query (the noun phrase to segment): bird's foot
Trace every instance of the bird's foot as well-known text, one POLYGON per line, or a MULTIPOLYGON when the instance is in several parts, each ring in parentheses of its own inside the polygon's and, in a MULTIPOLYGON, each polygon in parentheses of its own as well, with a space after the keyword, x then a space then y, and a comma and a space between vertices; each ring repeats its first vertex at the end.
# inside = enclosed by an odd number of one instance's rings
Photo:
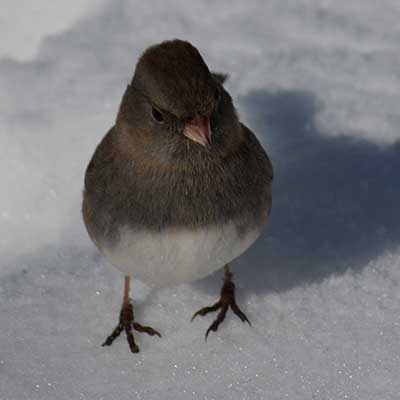
POLYGON ((120 335, 123 330, 125 331, 130 349, 133 353, 139 353, 139 348, 135 342, 134 337, 132 331, 135 330, 139 332, 144 332, 152 336, 156 335, 162 337, 157 331, 152 328, 148 326, 143 326, 138 323, 134 321, 134 316, 132 304, 128 302, 123 304, 121 309, 119 323, 110 336, 108 336, 106 340, 101 346, 110 346, 116 338, 120 335))
POLYGON ((206 332, 205 338, 206 340, 210 331, 217 331, 220 324, 224 321, 229 306, 234 313, 240 318, 242 322, 247 322, 251 326, 250 322, 246 315, 241 311, 236 302, 235 297, 235 286, 232 280, 232 274, 227 267, 225 271, 224 283, 221 292, 220 300, 211 306, 202 308, 193 315, 192 322, 196 316, 204 316, 211 312, 220 311, 215 319, 206 332))

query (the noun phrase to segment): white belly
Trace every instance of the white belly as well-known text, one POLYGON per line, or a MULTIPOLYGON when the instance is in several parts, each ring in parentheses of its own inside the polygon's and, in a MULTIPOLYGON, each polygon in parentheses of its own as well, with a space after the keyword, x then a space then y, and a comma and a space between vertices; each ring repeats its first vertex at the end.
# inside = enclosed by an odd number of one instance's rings
POLYGON ((113 265, 124 273, 151 286, 170 286, 192 281, 202 278, 217 270, 240 255, 256 240, 260 233, 260 228, 240 235, 233 224, 223 226, 212 226, 202 229, 185 231, 170 229, 160 233, 140 231, 134 231, 128 228, 123 228, 120 232, 120 238, 117 244, 112 246, 102 245, 101 247, 103 252, 113 265))

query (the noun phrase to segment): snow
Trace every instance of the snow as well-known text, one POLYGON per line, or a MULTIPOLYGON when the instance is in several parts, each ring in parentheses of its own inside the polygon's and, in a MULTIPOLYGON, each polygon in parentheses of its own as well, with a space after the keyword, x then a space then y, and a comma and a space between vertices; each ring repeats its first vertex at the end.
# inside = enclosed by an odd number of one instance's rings
POLYGON ((319 399, 396 399, 400 392, 400 356, 398 345, 400 338, 400 188, 398 177, 400 166, 400 77, 399 73, 400 5, 396 0, 376 1, 242 1, 198 2, 170 1, 73 1, 56 8, 52 2, 5 2, 0 17, 3 31, 0 40, 0 174, 2 185, 0 207, 0 400, 49 399, 319 399), (250 328, 229 314, 224 324, 204 342, 204 334, 213 316, 189 322, 194 311, 217 300, 221 281, 221 272, 194 284, 154 291, 135 280, 132 289, 137 320, 161 331, 162 339, 136 335, 141 352, 132 356, 123 337, 109 348, 99 346, 116 324, 122 295, 123 276, 102 259, 88 238, 80 219, 80 203, 84 169, 97 143, 113 123, 124 87, 129 82, 138 55, 150 44, 172 37, 186 38, 198 46, 211 69, 231 74, 227 84, 243 120, 255 131, 270 153, 275 166, 274 199, 271 223, 256 244, 233 265, 239 303, 254 325, 250 328))

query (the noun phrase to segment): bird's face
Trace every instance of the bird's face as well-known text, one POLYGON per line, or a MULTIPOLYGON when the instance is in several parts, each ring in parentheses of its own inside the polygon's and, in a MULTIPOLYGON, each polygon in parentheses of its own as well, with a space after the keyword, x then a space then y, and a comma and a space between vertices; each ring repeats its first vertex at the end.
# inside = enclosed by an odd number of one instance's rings
POLYGON ((141 132, 146 131, 149 137, 156 141, 163 142, 170 140, 175 143, 183 143, 188 140, 207 147, 212 146, 213 136, 213 125, 218 119, 219 108, 223 91, 221 84, 213 77, 198 51, 186 41, 174 40, 151 47, 139 59, 132 82, 128 89, 121 106, 123 110, 122 116, 141 132))

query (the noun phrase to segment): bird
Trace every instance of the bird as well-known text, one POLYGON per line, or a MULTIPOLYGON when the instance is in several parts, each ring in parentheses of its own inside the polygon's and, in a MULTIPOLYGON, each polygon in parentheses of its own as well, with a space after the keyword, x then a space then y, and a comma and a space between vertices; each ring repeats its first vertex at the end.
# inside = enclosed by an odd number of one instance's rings
POLYGON ((211 306, 201 308, 191 319, 218 311, 217 317, 206 332, 217 331, 229 308, 244 322, 252 324, 236 303, 234 283, 230 263, 255 242, 269 219, 272 203, 273 168, 269 157, 255 135, 240 121, 231 97, 224 87, 226 75, 211 72, 196 47, 183 39, 171 39, 148 47, 138 59, 133 77, 124 92, 114 124, 98 145, 87 167, 84 180, 82 211, 83 220, 91 240, 110 263, 124 273, 125 281, 122 305, 117 326, 102 345, 109 346, 124 330, 131 352, 140 352, 132 331, 162 337, 158 331, 136 321, 130 293, 130 279, 137 279, 153 288, 168 287, 198 280, 224 267, 224 278, 219 300, 211 306))

